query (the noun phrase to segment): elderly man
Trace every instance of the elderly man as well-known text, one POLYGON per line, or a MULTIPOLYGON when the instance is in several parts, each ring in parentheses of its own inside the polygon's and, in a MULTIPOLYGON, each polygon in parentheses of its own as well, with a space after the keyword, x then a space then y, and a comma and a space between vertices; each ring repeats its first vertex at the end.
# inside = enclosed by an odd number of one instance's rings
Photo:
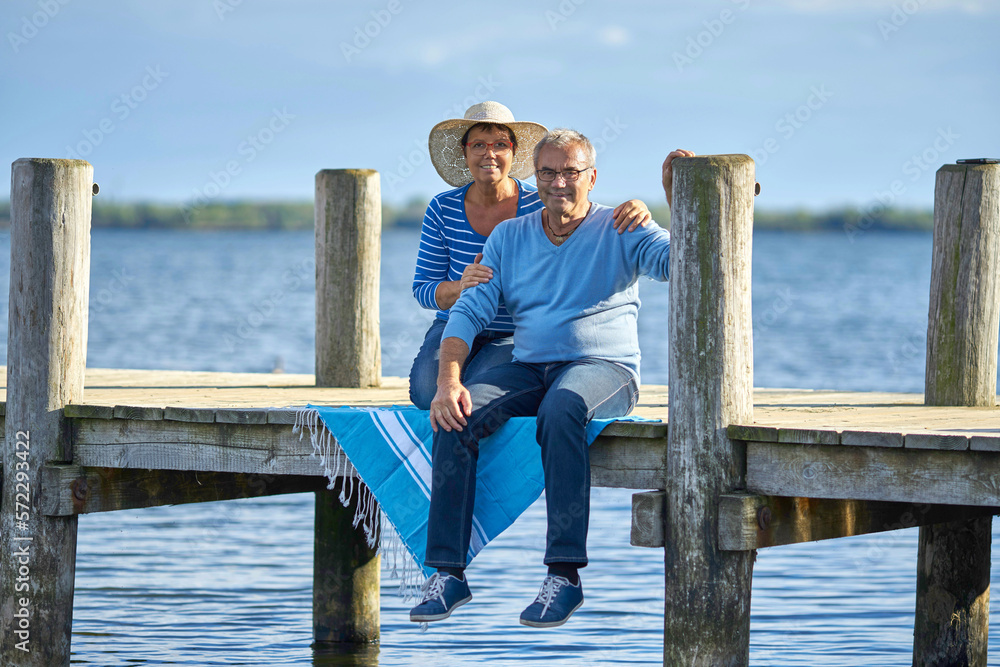
MULTIPOLYGON (((639 385, 638 308, 637 278, 642 274, 664 282, 668 275, 669 233, 653 223, 630 234, 619 235, 611 224, 612 209, 587 200, 596 181, 595 150, 588 139, 575 131, 558 129, 546 134, 533 151, 538 191, 545 209, 500 223, 485 244, 482 263, 493 270, 489 280, 464 291, 452 310, 442 340, 437 392, 429 411, 434 432, 433 479, 425 565, 438 568, 425 585, 422 602, 411 610, 410 620, 420 622, 443 620, 472 597, 464 571, 468 558, 480 441, 512 417, 537 415, 537 438, 544 468, 548 530, 544 561, 549 570, 536 599, 521 615, 520 623, 535 627, 561 626, 584 601, 578 569, 587 565, 586 542, 589 516, 590 470, 585 430, 590 419, 626 416, 636 405, 639 385), (460 371, 474 336, 492 321, 502 301, 514 319, 514 361, 482 373, 467 387, 460 384, 460 371)), ((670 159, 688 152, 674 151, 664 164, 664 186, 668 186, 670 159)))

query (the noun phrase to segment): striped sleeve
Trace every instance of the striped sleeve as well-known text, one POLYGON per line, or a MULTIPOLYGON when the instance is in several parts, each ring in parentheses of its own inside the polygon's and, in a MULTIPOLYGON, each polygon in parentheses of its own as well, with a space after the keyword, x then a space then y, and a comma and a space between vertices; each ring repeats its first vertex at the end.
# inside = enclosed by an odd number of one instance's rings
POLYGON ((430 202, 424 216, 412 288, 413 294, 422 308, 438 310, 435 295, 438 285, 448 279, 449 254, 446 242, 439 198, 435 197, 430 202))

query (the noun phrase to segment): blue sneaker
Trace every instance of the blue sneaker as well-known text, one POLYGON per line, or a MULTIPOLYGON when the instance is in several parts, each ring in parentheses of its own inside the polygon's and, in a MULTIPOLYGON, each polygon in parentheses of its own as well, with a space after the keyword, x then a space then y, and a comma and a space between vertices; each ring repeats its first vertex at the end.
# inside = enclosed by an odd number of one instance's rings
POLYGON ((432 622, 448 618, 454 610, 468 602, 473 598, 466 579, 459 579, 452 575, 442 572, 435 572, 424 584, 422 602, 410 610, 410 620, 414 622, 432 622))
POLYGON ((583 604, 584 598, 582 588, 582 581, 576 585, 571 584, 567 578, 559 576, 547 575, 534 602, 525 609, 520 616, 520 623, 527 626, 542 628, 556 627, 564 624, 577 609, 583 604))

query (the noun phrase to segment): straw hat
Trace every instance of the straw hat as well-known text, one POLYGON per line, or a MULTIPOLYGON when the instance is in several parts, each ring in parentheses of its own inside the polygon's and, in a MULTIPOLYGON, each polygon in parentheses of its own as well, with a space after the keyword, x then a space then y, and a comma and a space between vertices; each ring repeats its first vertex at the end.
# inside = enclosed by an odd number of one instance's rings
POLYGON ((429 136, 429 151, 433 165, 441 177, 452 186, 459 187, 473 180, 465 159, 461 144, 462 137, 471 126, 482 122, 502 124, 510 127, 515 136, 517 147, 513 157, 510 175, 521 180, 534 174, 533 155, 534 145, 548 132, 545 127, 534 122, 515 121, 513 115, 507 107, 495 101, 486 101, 468 108, 463 119, 453 119, 442 121, 433 127, 429 136))

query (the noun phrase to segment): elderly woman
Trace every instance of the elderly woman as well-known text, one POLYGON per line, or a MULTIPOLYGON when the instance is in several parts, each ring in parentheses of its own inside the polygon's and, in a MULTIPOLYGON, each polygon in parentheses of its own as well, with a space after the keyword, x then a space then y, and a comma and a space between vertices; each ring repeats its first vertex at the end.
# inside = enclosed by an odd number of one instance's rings
MULTIPOLYGON (((450 310, 464 289, 490 280, 493 270, 480 264, 482 249, 489 234, 502 221, 530 213, 542 207, 536 188, 522 180, 534 174, 532 155, 534 146, 547 130, 540 124, 515 120, 508 108, 496 102, 489 101, 469 107, 463 119, 445 120, 430 131, 429 146, 433 166, 444 180, 456 188, 435 196, 429 204, 424 218, 412 292, 422 307, 438 311, 411 368, 409 382, 411 402, 420 409, 428 409, 436 391, 441 337, 450 310)), ((496 318, 474 341, 462 373, 463 381, 488 368, 511 361, 513 322, 502 304, 496 318)), ((621 232, 634 229, 651 218, 648 209, 642 201, 631 200, 614 209, 614 227, 621 232)))

